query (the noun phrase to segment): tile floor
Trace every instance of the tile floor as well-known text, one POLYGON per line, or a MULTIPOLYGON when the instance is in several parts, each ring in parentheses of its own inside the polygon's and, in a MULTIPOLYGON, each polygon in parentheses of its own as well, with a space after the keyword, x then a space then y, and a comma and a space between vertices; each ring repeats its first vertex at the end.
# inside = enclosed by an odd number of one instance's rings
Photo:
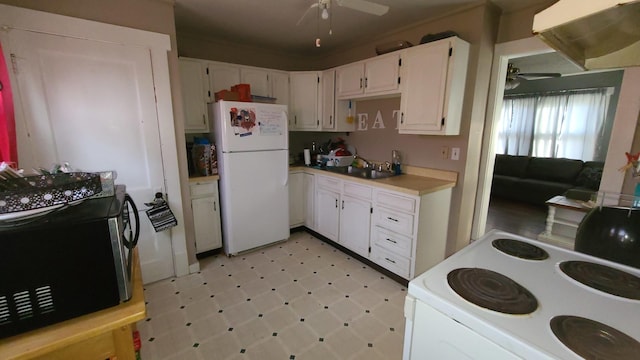
POLYGON ((383 274, 305 232, 296 232, 285 242, 240 256, 228 258, 222 254, 200 260, 201 272, 187 276, 165 280, 146 286, 147 318, 137 324, 142 340, 141 359, 259 359, 263 360, 280 359, 392 359, 401 359, 404 328, 403 308, 406 288, 383 274))

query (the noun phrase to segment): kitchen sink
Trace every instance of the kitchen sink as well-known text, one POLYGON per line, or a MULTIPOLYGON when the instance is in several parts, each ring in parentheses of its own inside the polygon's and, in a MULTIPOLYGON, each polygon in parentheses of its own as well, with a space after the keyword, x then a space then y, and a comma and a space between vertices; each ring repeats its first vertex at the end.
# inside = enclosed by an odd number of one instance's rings
POLYGON ((355 177, 367 179, 378 179, 391 177, 396 175, 394 173, 383 171, 377 171, 373 169, 367 168, 356 168, 348 166, 343 167, 331 167, 321 168, 324 170, 331 172, 345 175, 355 177))

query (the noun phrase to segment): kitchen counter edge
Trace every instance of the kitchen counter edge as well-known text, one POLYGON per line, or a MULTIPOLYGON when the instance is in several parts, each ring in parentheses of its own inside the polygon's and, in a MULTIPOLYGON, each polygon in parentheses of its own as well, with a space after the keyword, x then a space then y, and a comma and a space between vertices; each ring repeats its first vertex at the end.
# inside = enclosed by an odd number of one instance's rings
POLYGON ((379 179, 364 179, 342 174, 333 173, 328 171, 305 166, 297 166, 293 165, 289 167, 289 172, 298 172, 302 171, 314 174, 336 177, 345 180, 372 186, 376 186, 412 195, 418 196, 446 189, 455 187, 457 183, 457 173, 455 172, 423 168, 408 167, 408 173, 391 177, 379 179))

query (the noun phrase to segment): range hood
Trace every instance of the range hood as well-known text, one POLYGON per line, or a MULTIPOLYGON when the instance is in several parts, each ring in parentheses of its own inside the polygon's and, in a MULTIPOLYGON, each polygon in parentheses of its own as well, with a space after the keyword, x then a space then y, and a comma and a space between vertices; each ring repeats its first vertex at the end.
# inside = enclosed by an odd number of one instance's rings
POLYGON ((533 23, 533 32, 549 45, 562 53, 575 63, 587 70, 640 66, 640 0, 561 0, 535 15, 533 23))

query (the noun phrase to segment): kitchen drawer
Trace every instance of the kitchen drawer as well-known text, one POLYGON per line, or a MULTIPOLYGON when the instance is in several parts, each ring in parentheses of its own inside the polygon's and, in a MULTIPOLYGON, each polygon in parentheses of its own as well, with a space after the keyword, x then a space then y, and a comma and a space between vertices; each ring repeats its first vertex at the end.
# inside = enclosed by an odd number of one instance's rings
POLYGON ((350 182, 344 182, 343 194, 359 198, 365 200, 371 200, 372 194, 372 188, 368 186, 358 184, 350 182))
POLYGON ((371 249, 370 258, 373 262, 397 274, 406 279, 409 279, 410 267, 411 263, 409 259, 393 253, 386 250, 374 244, 371 249))
POLYGON ((414 219, 413 215, 402 213, 380 207, 374 207, 374 218, 373 223, 378 226, 410 237, 413 235, 414 219))
POLYGON ((412 250, 412 238, 400 235, 375 225, 372 236, 372 243, 404 257, 410 258, 412 250))
POLYGON ((396 209, 401 211, 413 213, 416 211, 416 204, 417 200, 414 198, 404 196, 384 191, 377 191, 375 200, 378 205, 384 206, 392 209, 396 209))
POLYGON ((342 185, 342 181, 333 177, 330 177, 318 175, 317 177, 316 175, 316 186, 320 188, 322 188, 340 193, 342 185))
POLYGON ((213 181, 209 182, 199 182, 190 184, 190 191, 191 197, 196 197, 211 194, 215 194, 217 189, 217 181, 213 181))

